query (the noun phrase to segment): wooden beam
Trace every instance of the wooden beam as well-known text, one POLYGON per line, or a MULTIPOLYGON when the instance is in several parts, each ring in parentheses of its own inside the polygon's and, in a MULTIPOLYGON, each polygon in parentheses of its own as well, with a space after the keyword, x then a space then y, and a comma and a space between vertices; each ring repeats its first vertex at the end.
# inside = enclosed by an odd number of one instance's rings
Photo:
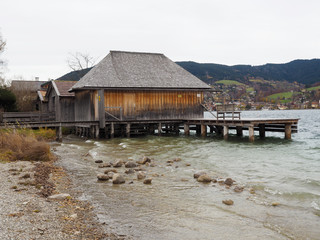
POLYGON ((98 139, 99 139, 100 130, 99 126, 96 125, 95 128, 95 138, 98 139))
POLYGON ((285 124, 285 139, 291 139, 291 131, 292 133, 291 128, 291 124, 287 123, 289 124, 285 124))
POLYGON ((223 125, 223 136, 226 141, 228 138, 229 126, 225 125, 224 127, 223 125))
POLYGON ((190 128, 188 123, 184 123, 184 132, 186 136, 190 135, 190 128))
POLYGON ((250 142, 254 142, 254 126, 249 126, 249 140, 250 142))
POLYGON ((99 90, 98 91, 98 104, 99 120, 99 126, 100 128, 104 128, 106 124, 105 121, 105 110, 104 95, 104 91, 105 90, 101 89, 99 90))

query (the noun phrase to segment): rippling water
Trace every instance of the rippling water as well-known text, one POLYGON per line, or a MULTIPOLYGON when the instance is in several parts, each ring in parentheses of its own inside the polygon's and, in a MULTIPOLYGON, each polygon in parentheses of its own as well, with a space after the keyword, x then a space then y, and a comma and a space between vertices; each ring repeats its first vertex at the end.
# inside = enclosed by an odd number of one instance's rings
POLYGON ((293 135, 292 140, 284 140, 283 133, 269 133, 264 141, 257 137, 255 143, 250 143, 246 135, 242 138, 232 136, 226 141, 214 135, 203 138, 194 135, 189 137, 179 136, 150 136, 138 138, 118 138, 112 140, 86 141, 70 136, 62 144, 57 146, 57 154, 61 156, 60 164, 70 171, 75 184, 83 194, 82 198, 92 201, 100 221, 105 223, 106 229, 138 239, 310 239, 320 239, 320 110, 300 110, 298 111, 265 111, 243 112, 242 118, 299 118, 299 133, 293 135), (94 161, 98 159, 108 162, 118 159, 126 160, 131 159, 138 160, 145 155, 154 159, 156 167, 145 167, 148 173, 153 179, 152 185, 145 185, 136 179, 134 175, 126 175, 126 184, 114 187, 111 182, 103 183, 97 182, 96 175, 104 170, 98 168, 94 161), (235 193, 232 188, 228 189, 218 184, 200 184, 193 179, 193 172, 204 169, 214 177, 223 179, 230 177, 235 180, 237 185, 244 186, 245 190, 241 193, 235 193), (226 206, 221 201, 225 199, 233 199, 234 206, 226 206), (168 166, 166 161, 178 157, 181 161, 168 166), (249 189, 255 189, 255 194, 250 193, 249 189), (134 184, 128 184, 132 179, 134 184), (90 156, 84 156, 89 152, 90 156))

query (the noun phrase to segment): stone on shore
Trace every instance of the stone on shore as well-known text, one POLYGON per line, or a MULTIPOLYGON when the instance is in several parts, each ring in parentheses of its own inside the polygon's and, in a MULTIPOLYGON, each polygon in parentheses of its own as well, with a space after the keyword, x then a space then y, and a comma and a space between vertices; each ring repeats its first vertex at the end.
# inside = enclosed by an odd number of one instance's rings
POLYGON ((225 184, 229 186, 233 186, 232 185, 234 181, 234 180, 231 179, 233 178, 228 178, 224 181, 224 185, 225 184))
POLYGON ((109 180, 109 176, 105 174, 98 174, 97 177, 97 179, 101 181, 105 181, 109 180))
POLYGON ((115 173, 112 178, 113 185, 114 184, 121 184, 125 183, 125 180, 123 176, 117 173, 115 173))
POLYGON ((146 178, 143 183, 146 184, 151 184, 152 182, 152 178, 146 178))
POLYGON ((113 163, 113 167, 116 168, 122 167, 123 163, 123 161, 122 160, 118 160, 113 163))
POLYGON ((137 175, 137 179, 140 180, 146 178, 146 174, 143 172, 138 172, 137 175))
POLYGON ((135 170, 131 168, 125 171, 126 174, 131 174, 135 173, 135 170))
POLYGON ((59 193, 61 194, 57 194, 49 196, 48 199, 61 200, 63 200, 71 197, 70 194, 64 193, 59 193))
POLYGON ((234 204, 233 200, 229 199, 227 200, 223 200, 222 203, 224 203, 226 205, 233 205, 234 204))
POLYGON ((204 171, 199 171, 195 173, 194 174, 194 178, 199 178, 201 175, 208 174, 204 171))
POLYGON ((99 168, 105 168, 113 166, 109 163, 106 163, 98 165, 99 168))
POLYGON ((95 163, 103 163, 103 161, 101 160, 95 160, 95 163))
POLYGON ((205 174, 201 175, 197 178, 198 183, 199 182, 201 182, 208 183, 212 181, 212 179, 209 175, 205 174))
POLYGON ((128 161, 125 165, 126 168, 133 168, 137 167, 137 164, 136 163, 132 161, 128 161))
POLYGON ((103 172, 106 174, 108 174, 110 172, 117 173, 117 170, 115 169, 109 168, 111 169, 107 169, 103 172))
POLYGON ((116 173, 114 172, 108 172, 107 174, 110 180, 111 179, 112 179, 114 174, 116 173))

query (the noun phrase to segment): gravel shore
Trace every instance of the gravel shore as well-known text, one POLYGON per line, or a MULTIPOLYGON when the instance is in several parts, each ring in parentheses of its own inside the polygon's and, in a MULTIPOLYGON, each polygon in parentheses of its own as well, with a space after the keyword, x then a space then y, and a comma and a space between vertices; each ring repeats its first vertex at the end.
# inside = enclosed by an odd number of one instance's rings
POLYGON ((0 239, 28 240, 35 239, 52 239, 56 240, 63 239, 124 239, 114 234, 105 233, 92 210, 92 206, 88 202, 76 200, 77 194, 72 188, 72 183, 69 179, 67 173, 61 168, 56 166, 53 161, 44 163, 36 162, 19 161, 15 162, 0 162, 0 232, 0 239), (62 193, 67 194, 61 198, 55 199, 50 199, 62 193))

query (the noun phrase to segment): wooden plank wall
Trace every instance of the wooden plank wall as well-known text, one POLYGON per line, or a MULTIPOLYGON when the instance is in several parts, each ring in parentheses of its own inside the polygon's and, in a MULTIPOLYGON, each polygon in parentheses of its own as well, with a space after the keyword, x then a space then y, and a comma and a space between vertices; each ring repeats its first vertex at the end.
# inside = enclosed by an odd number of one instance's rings
POLYGON ((96 101, 94 101, 94 92, 92 91, 87 90, 83 91, 80 91, 75 93, 75 120, 78 121, 89 121, 96 120, 95 117, 95 107, 94 105, 96 101))
MULTIPOLYGON (((194 118, 203 117, 203 110, 200 104, 203 100, 203 92, 187 91, 105 91, 104 98, 105 96, 105 107, 122 107, 123 111, 123 119, 142 119, 146 120, 151 119, 167 119, 190 118, 194 118)), ((120 118, 120 110, 115 108, 116 109, 107 109, 107 111, 120 118)))

